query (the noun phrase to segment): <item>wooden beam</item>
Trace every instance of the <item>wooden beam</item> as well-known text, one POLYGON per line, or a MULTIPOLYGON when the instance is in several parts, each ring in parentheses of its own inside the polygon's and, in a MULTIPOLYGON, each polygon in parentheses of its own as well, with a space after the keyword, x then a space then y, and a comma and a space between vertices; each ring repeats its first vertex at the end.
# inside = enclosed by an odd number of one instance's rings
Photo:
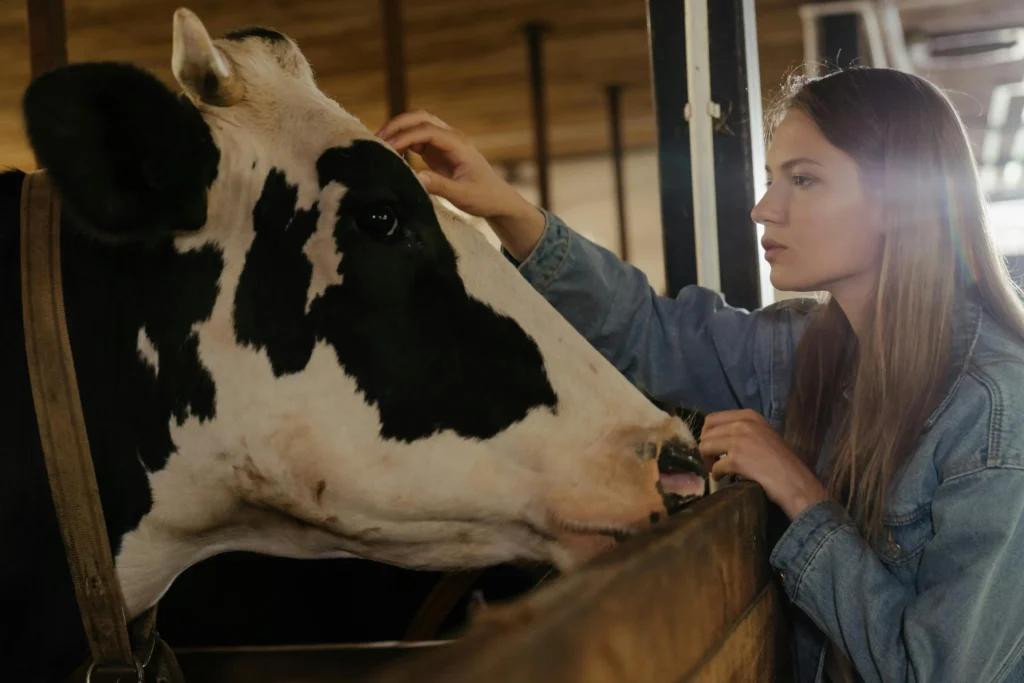
POLYGON ((611 153, 613 166, 618 224, 619 256, 624 261, 629 262, 629 250, 625 201, 625 197, 621 111, 621 85, 611 84, 606 87, 611 146, 611 153))
POLYGON ((385 49, 385 67, 389 112, 390 118, 408 110, 406 68, 404 53, 404 35, 401 0, 380 0, 381 18, 385 49))
POLYGON ((523 30, 527 38, 531 92, 531 104, 534 133, 534 141, 540 208, 551 209, 550 191, 549 164, 550 151, 548 147, 546 97, 544 82, 543 45, 543 36, 549 28, 541 22, 530 21, 523 25, 523 30))
POLYGON ((31 69, 32 79, 45 72, 68 63, 64 0, 27 0, 31 69))

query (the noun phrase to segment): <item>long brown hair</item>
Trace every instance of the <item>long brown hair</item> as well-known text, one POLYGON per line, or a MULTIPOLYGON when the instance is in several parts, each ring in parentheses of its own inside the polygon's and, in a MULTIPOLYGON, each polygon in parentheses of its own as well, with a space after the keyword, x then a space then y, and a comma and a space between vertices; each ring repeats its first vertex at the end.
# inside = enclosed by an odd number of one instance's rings
POLYGON ((810 117, 830 143, 855 158, 869 194, 881 202, 888 229, 868 332, 858 339, 837 303, 827 298, 815 309, 798 349, 793 386, 786 411, 784 438, 813 469, 831 428, 835 430, 827 487, 830 495, 845 505, 869 538, 882 531, 882 521, 889 488, 901 464, 911 454, 925 424, 946 389, 953 336, 955 303, 973 289, 989 316, 1024 341, 1024 304, 988 231, 985 200, 964 125, 946 96, 927 80, 897 70, 856 67, 814 79, 791 77, 765 125, 769 135, 790 109, 798 109, 810 117))

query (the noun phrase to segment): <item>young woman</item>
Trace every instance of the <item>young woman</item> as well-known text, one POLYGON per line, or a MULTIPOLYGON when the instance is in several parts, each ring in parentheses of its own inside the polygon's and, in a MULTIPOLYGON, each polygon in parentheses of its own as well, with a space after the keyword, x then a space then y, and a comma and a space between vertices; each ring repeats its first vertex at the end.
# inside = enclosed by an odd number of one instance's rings
POLYGON ((673 299, 656 296, 642 273, 530 205, 497 176, 465 137, 425 112, 399 115, 378 133, 397 149, 421 153, 431 170, 420 175, 426 188, 472 214, 485 217, 522 274, 629 379, 657 399, 708 411, 699 446, 717 478, 729 472, 756 481, 792 521, 769 557, 797 611, 793 626, 796 681, 1024 681, 1024 333, 1024 306, 986 227, 984 201, 965 129, 947 99, 926 80, 889 69, 855 69, 792 84, 769 119, 768 189, 751 216, 766 229, 763 241, 774 287, 784 290, 828 293, 824 302, 781 303, 751 313, 730 307, 713 291, 691 285, 673 299))

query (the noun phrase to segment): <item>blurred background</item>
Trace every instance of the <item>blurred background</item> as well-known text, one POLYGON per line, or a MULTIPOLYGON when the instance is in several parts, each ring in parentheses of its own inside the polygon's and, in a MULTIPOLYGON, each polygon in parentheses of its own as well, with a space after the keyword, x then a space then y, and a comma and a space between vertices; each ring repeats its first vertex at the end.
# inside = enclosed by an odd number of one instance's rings
MULTIPOLYGON (((546 156, 548 205, 586 235, 621 254, 620 229, 624 232, 628 259, 646 272, 656 288, 666 291, 665 244, 659 192, 690 192, 690 187, 669 187, 660 174, 649 21, 655 0, 279 0, 193 0, 189 5, 215 34, 250 25, 274 27, 295 39, 312 63, 322 88, 375 131, 389 113, 389 79, 399 78, 407 108, 425 108, 470 135, 487 156, 530 199, 539 202, 538 155, 546 156), (616 191, 608 86, 616 88, 617 128, 621 137, 622 228, 616 191), (539 151, 534 113, 536 91, 544 100, 544 151, 539 151), (531 80, 530 21, 544 25, 535 41, 539 90, 531 80)), ((992 206, 999 241, 1010 258, 1024 250, 1024 0, 909 0, 807 4, 796 0, 756 0, 748 3, 756 29, 755 78, 761 100, 769 100, 787 73, 803 69, 804 59, 873 64, 880 48, 890 66, 915 70, 949 91, 971 134, 992 206), (834 54, 821 50, 831 40, 834 54)), ((151 70, 170 85, 171 18, 179 0, 64 0, 63 7, 68 61, 125 60, 151 70)), ((35 162, 23 136, 19 101, 30 79, 29 6, 41 17, 54 14, 54 0, 3 0, 0 10, 0 164, 32 169, 35 162)), ((762 304, 786 293, 762 292, 762 304)), ((721 0, 721 7, 748 4, 721 0)), ((718 187, 720 200, 730 188, 718 187)), ((711 37, 712 63, 717 42, 711 37)))

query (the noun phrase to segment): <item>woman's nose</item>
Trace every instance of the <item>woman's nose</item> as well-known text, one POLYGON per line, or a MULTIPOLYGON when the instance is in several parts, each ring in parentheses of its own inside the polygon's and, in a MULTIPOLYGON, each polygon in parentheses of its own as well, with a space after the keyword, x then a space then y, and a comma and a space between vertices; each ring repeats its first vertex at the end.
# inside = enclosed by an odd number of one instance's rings
POLYGON ((750 215, 753 222, 763 225, 767 223, 776 223, 780 222, 781 212, 777 201, 770 189, 765 193, 757 204, 753 208, 750 215))

